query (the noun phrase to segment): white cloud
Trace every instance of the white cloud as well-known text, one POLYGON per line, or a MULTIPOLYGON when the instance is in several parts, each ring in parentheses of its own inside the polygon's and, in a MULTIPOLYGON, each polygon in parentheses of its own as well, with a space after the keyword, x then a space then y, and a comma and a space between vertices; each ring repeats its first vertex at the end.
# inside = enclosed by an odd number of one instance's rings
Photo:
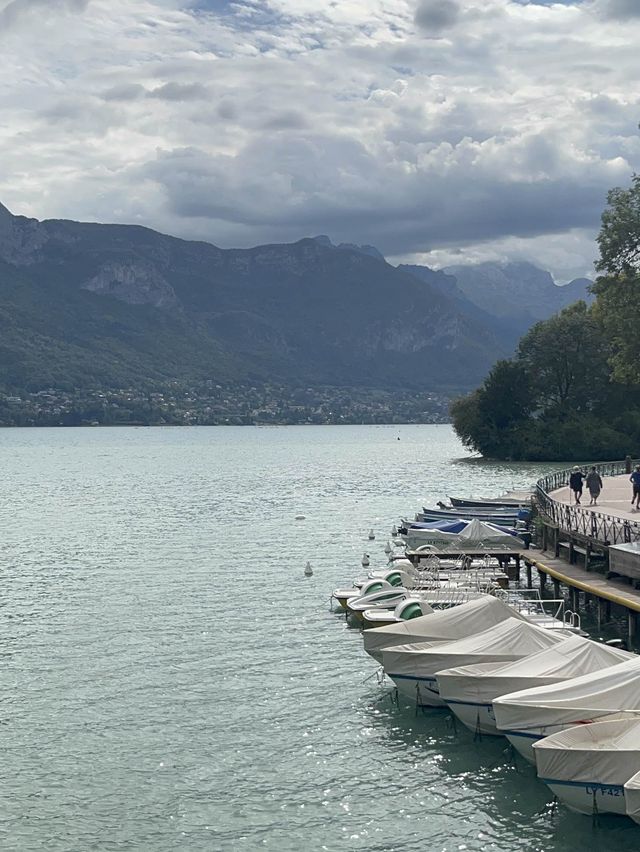
POLYGON ((56 2, 0 0, 0 20, 12 20, 0 33, 6 72, 0 80, 0 142, 4 153, 0 200, 16 211, 30 215, 144 223, 186 237, 205 238, 223 246, 294 240, 311 233, 328 233, 337 241, 373 242, 394 258, 483 257, 543 257, 563 277, 583 273, 593 260, 593 240, 608 187, 625 183, 640 164, 637 44, 640 37, 640 18, 622 17, 623 0, 546 4, 488 0, 347 0, 329 5, 323 0, 287 0, 189 3, 178 0, 101 0, 56 2))
POLYGON ((0 31, 13 27, 36 16, 43 19, 67 13, 80 13, 85 11, 90 0, 0 0, 0 31))

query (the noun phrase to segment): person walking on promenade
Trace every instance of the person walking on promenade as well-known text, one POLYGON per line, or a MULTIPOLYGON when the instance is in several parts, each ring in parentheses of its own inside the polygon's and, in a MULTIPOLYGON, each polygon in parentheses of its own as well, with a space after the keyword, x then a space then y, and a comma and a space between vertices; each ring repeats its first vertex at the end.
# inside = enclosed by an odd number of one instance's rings
POLYGON ((633 491, 631 504, 633 508, 640 509, 640 465, 637 465, 630 477, 630 481, 633 486, 633 491))
POLYGON ((603 487, 603 483, 602 479, 596 470, 596 466, 592 466, 590 471, 586 477, 586 484, 590 494, 590 505, 597 505, 597 500, 603 487))
POLYGON ((573 471, 570 476, 569 483, 570 488, 574 495, 576 505, 580 505, 581 501, 580 500, 583 490, 583 485, 584 475, 578 466, 574 466, 573 471))

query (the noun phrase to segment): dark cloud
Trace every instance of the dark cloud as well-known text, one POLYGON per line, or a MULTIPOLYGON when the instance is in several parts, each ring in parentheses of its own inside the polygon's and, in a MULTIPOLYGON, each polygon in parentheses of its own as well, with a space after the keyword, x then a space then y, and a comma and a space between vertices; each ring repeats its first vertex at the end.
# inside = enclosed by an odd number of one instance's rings
POLYGON ((208 89, 200 83, 190 83, 168 82, 148 92, 148 97, 162 100, 179 102, 190 101, 205 99, 209 97, 208 89))
POLYGON ((416 9, 414 19, 416 25, 428 35, 437 35, 453 26, 459 18, 460 12, 459 4, 453 0, 420 0, 416 9))
MULTIPOLYGON (((372 242, 389 254, 425 252, 435 248, 499 239, 505 236, 526 237, 563 233, 570 229, 597 227, 609 184, 606 174, 587 182, 583 177, 499 178, 491 169, 463 157, 450 165, 446 176, 443 168, 416 170, 404 176, 394 168, 384 172, 363 147, 351 142, 316 137, 312 140, 265 141, 264 149, 250 147, 239 157, 213 157, 198 149, 182 149, 164 153, 143 169, 143 176, 156 182, 164 189, 172 215, 227 223, 239 242, 259 242, 250 235, 263 234, 284 241, 310 233, 331 232, 350 242, 372 242)), ((532 175, 544 169, 562 170, 562 163, 551 145, 539 138, 521 152, 532 175)))
POLYGON ((627 20, 635 18, 640 18, 640 0, 600 0, 597 3, 597 8, 604 17, 616 20, 627 20))
POLYGON ((147 90, 142 85, 133 83, 124 83, 112 87, 103 91, 99 96, 106 101, 134 101, 144 96, 147 90))
POLYGON ((296 130, 308 127, 308 121, 305 115, 301 112, 294 110, 287 110, 278 113, 266 120, 263 124, 263 128, 269 130, 296 130))
POLYGON ((238 115, 238 110, 236 104, 226 98, 218 104, 217 111, 217 115, 222 119, 226 121, 231 121, 236 119, 238 115))

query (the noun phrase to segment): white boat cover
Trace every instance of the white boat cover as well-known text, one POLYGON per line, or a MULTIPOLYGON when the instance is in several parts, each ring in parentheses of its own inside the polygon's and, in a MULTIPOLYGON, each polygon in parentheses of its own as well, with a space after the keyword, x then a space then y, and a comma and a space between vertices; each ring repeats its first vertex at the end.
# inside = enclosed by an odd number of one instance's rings
POLYGON ((414 642, 450 642, 482 631, 511 617, 525 619, 505 603, 490 595, 483 595, 475 599, 453 607, 397 624, 363 631, 364 648, 371 656, 380 661, 382 648, 414 642))
POLYGON ((558 726, 569 726, 594 720, 606 715, 623 711, 640 711, 640 656, 597 672, 588 674, 559 683, 506 694, 494 700, 493 704, 497 727, 501 730, 525 731, 558 726))
POLYGON ((476 704, 490 704, 497 697, 516 691, 559 682, 604 669, 634 658, 633 654, 573 634, 559 644, 514 662, 503 665, 499 663, 485 663, 448 669, 438 672, 437 679, 440 695, 446 701, 455 701, 476 704))
POLYGON ((517 618, 509 618, 504 621, 482 632, 457 641, 434 645, 415 643, 383 649, 382 655, 385 672, 392 678, 398 677, 416 680, 435 680, 436 672, 457 665, 496 661, 513 661, 566 641, 566 635, 543 629, 517 618))
POLYGON ((624 794, 626 806, 626 814, 637 823, 640 823, 640 772, 636 772, 624 785, 624 794))
POLYGON ((640 718, 602 720, 596 723, 571 727, 533 743, 538 777, 545 781, 576 782, 576 786, 591 785, 606 785, 619 786, 621 796, 623 786, 637 771, 640 761, 640 718))

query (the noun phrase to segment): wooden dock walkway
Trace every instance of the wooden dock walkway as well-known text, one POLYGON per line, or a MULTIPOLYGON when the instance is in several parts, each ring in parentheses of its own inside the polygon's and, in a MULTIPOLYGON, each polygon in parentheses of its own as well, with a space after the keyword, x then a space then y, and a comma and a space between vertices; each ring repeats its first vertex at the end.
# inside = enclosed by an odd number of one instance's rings
POLYGON ((556 557, 551 553, 531 550, 523 554, 524 563, 562 584, 610 602, 636 612, 640 613, 640 591, 621 580, 609 579, 592 571, 588 571, 576 564, 571 564, 566 560, 556 557))

